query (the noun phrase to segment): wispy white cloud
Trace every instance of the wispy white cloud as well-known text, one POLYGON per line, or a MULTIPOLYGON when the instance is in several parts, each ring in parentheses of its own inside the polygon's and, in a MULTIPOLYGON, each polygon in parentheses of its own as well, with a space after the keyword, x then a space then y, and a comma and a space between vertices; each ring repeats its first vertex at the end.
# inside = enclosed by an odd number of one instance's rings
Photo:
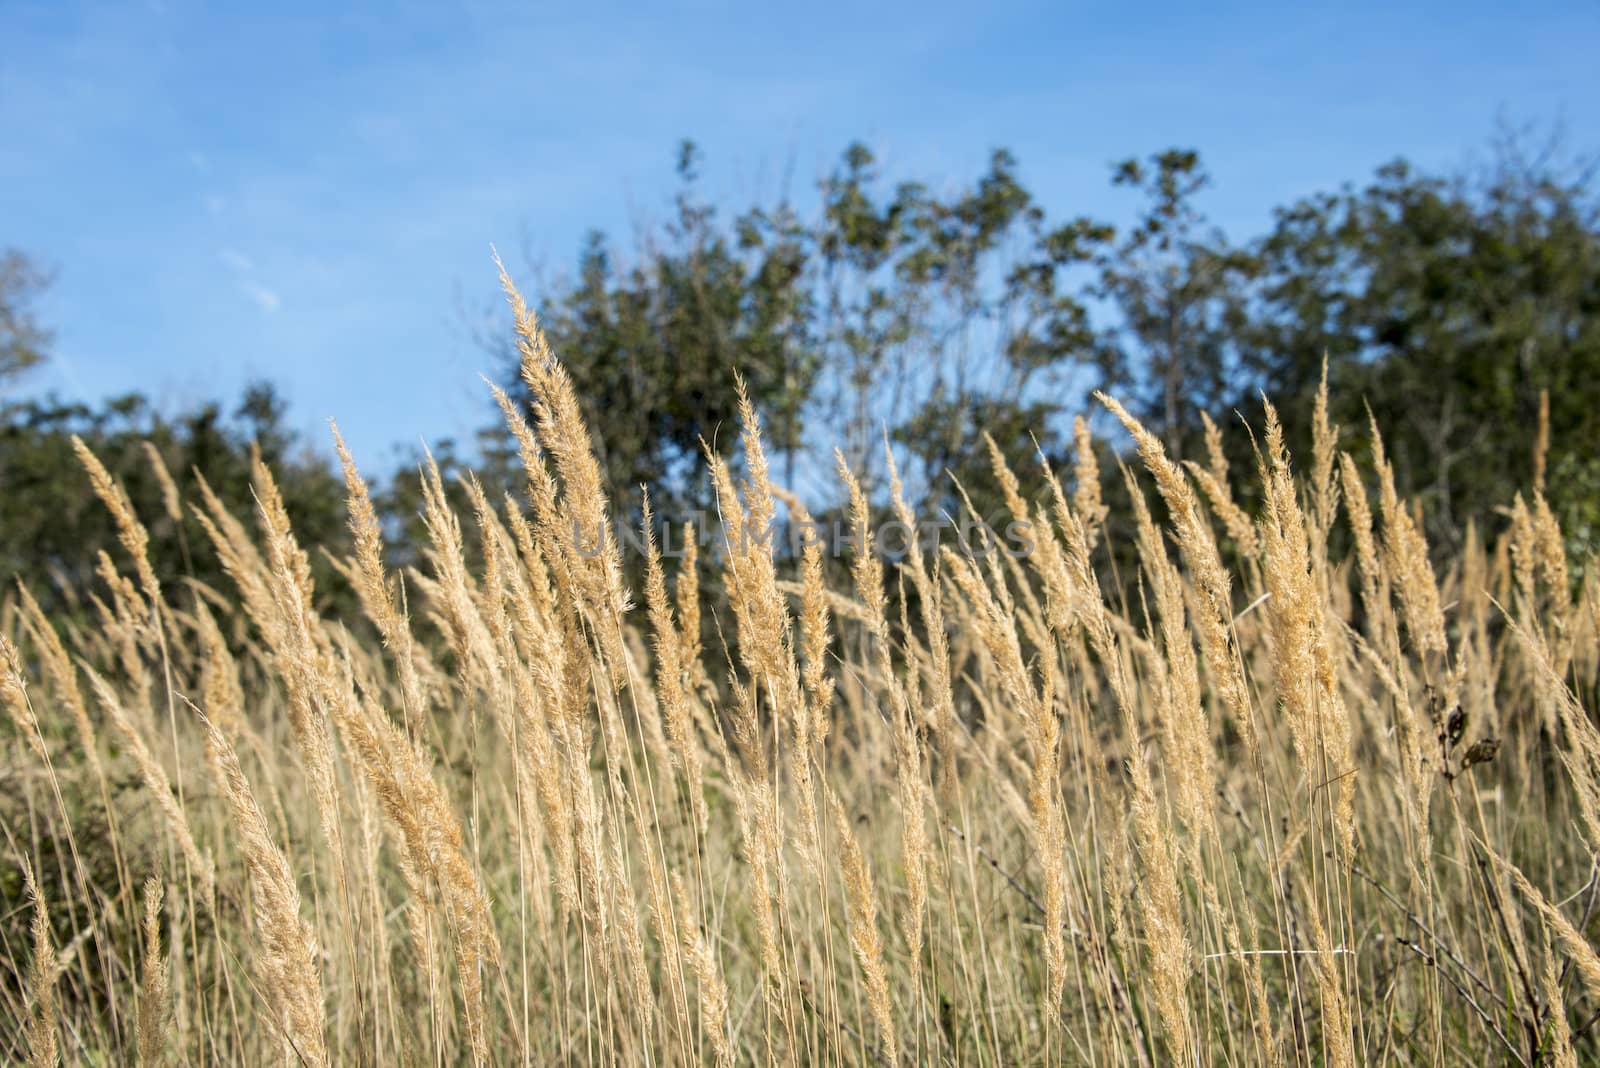
POLYGON ((243 273, 247 273, 254 270, 255 265, 253 260, 245 254, 235 249, 229 248, 223 248, 218 253, 219 259, 225 264, 236 271, 243 273))
POLYGON ((281 305, 281 297, 277 292, 265 286, 249 281, 241 282, 240 287, 244 294, 248 297, 263 311, 270 314, 278 311, 281 305))
POLYGON ((281 295, 274 289, 256 280, 254 276, 256 268, 255 259, 236 248, 224 247, 217 251, 217 258, 238 277, 238 289, 262 311, 270 314, 278 311, 282 304, 281 295))

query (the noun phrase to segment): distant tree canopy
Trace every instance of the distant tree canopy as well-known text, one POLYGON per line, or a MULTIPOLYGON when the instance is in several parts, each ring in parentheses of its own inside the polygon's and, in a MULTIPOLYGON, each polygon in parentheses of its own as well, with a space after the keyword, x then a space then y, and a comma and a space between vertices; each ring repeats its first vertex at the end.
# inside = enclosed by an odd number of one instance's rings
MULTIPOLYGON (((74 590, 95 588, 96 551, 104 549, 125 567, 111 515, 94 495, 71 440, 79 436, 124 486, 151 536, 150 550, 158 575, 193 578, 223 590, 230 588, 203 530, 187 507, 200 502, 197 473, 235 516, 252 526, 256 510, 249 477, 253 447, 275 474, 298 535, 306 545, 336 547, 345 540, 344 486, 322 458, 307 452, 285 423, 285 405, 269 384, 250 386, 231 413, 212 403, 172 415, 159 412, 137 393, 109 400, 98 409, 48 398, 0 406, 0 485, 5 499, 0 511, 0 577, 25 579, 39 599, 53 604, 74 590), (149 449, 153 448, 183 499, 176 518, 149 449)), ((343 583, 322 557, 312 560, 321 595, 342 596, 343 583)))
POLYGON ((1198 446, 1200 411, 1258 413, 1263 390, 1283 411, 1294 442, 1308 441, 1309 405, 1326 357, 1337 418, 1348 436, 1365 438, 1370 406, 1406 489, 1428 501, 1433 534, 1450 542, 1530 483, 1540 391, 1549 390, 1552 436, 1546 491, 1576 537, 1594 542, 1600 515, 1600 208, 1590 170, 1502 145, 1485 175, 1425 175, 1402 161, 1383 166, 1366 187, 1347 186, 1280 208, 1267 234, 1235 244, 1207 220, 1201 205, 1211 180, 1197 152, 1176 149, 1112 165, 1111 181, 1138 196, 1130 219, 1051 218, 1021 181, 1016 160, 1001 150, 974 180, 937 191, 918 181, 886 186, 871 150, 856 143, 818 183, 805 211, 787 199, 725 214, 699 199, 694 146, 681 149, 675 214, 661 232, 644 231, 626 248, 598 232, 586 240, 575 275, 541 294, 544 325, 589 407, 622 513, 635 516, 639 482, 669 506, 705 506, 708 490, 695 474, 699 441, 733 424, 733 367, 742 371, 790 482, 805 474, 796 457, 824 457, 834 443, 870 478, 881 473, 880 432, 886 428, 917 488, 951 505, 947 470, 973 486, 986 431, 1014 456, 1039 446, 1053 462, 1064 458, 1066 415, 1080 411, 1089 388, 1111 388, 1180 456, 1198 446))
POLYGON ((642 482, 670 512, 687 500, 704 498, 704 486, 696 474, 701 439, 714 440, 720 427, 735 426, 734 370, 742 374, 750 394, 766 416, 774 449, 792 452, 800 446, 800 410, 814 388, 819 359, 810 347, 808 295, 795 279, 807 267, 797 222, 788 214, 751 211, 730 228, 719 226, 713 210, 695 199, 695 152, 686 144, 677 165, 682 185, 673 217, 650 255, 619 265, 602 234, 591 234, 580 254, 576 275, 560 297, 541 307, 543 328, 578 385, 612 491, 636 508, 642 482))
POLYGON ((1261 276, 1239 336, 1251 383, 1283 403, 1302 426, 1325 354, 1339 420, 1363 434, 1369 405, 1402 481, 1426 503, 1435 534, 1450 540, 1531 483, 1540 392, 1549 391, 1551 437, 1546 492, 1572 537, 1593 546, 1600 531, 1600 203, 1588 169, 1528 160, 1504 150, 1492 171, 1472 179, 1421 175, 1401 161, 1382 168, 1370 185, 1312 197, 1279 211, 1275 228, 1252 248, 1261 276))
POLYGON ((50 275, 35 262, 17 249, 0 250, 0 386, 45 358, 53 336, 37 321, 32 305, 37 296, 49 285, 50 275))
POLYGON ((1008 446, 1026 446, 1030 430, 1045 431, 1067 396, 1059 379, 1065 357, 1093 344, 1084 303, 1063 281, 1070 267, 1086 264, 1105 232, 1082 220, 1047 230, 1044 213, 1018 181, 1010 154, 998 151, 977 181, 940 197, 916 182, 881 190, 874 157, 863 145, 853 145, 819 186, 820 208, 809 223, 787 202, 751 208, 727 221, 698 197, 693 145, 682 147, 675 213, 661 235, 648 234, 623 258, 602 234, 589 236, 574 276, 540 300, 543 326, 584 398, 619 505, 635 515, 639 483, 649 483, 659 511, 707 504, 709 494, 696 462, 701 445, 734 425, 736 368, 765 421, 769 447, 782 458, 776 475, 792 484, 803 452, 824 456, 837 443, 855 465, 871 472, 884 424, 916 462, 924 487, 946 468, 969 471, 970 446, 984 428, 1008 446))
MULTIPOLYGON (((836 444, 870 484, 882 485, 885 432, 911 491, 929 512, 959 503, 949 472, 971 489, 988 486, 984 433, 1015 458, 1039 448, 1059 469, 1070 465, 1070 423, 1091 388, 1110 388, 1180 456, 1197 452, 1200 412, 1258 414, 1263 390, 1283 412, 1293 447, 1306 447, 1311 400, 1326 360, 1334 409, 1348 442, 1364 448, 1370 408, 1405 491, 1426 501, 1432 536, 1450 545, 1531 484, 1541 391, 1548 391, 1551 437, 1544 489, 1575 543, 1600 545, 1600 206, 1591 171, 1550 154, 1529 157, 1503 145, 1483 172, 1428 175, 1401 161, 1380 168, 1371 180, 1281 206, 1266 234, 1232 243, 1203 214, 1210 178, 1197 152, 1174 149, 1113 164, 1109 179, 1131 195, 1125 219, 1052 218, 1023 183, 1016 159, 999 150, 970 182, 888 184, 869 149, 852 144, 801 203, 782 199, 734 210, 708 203, 698 183, 699 151, 686 142, 678 154, 679 188, 665 224, 624 244, 598 232, 586 238, 573 272, 538 295, 543 327, 577 384, 622 521, 636 522, 642 483, 665 518, 711 504, 700 458, 703 440, 724 448, 736 425, 735 369, 763 417, 776 478, 813 498, 836 444)), ((0 256, 0 575, 79 575, 114 535, 70 448, 78 433, 128 486, 167 573, 219 581, 192 517, 172 522, 141 441, 149 438, 190 499, 196 470, 242 515, 254 510, 247 477, 252 442, 279 472, 290 509, 309 544, 340 544, 346 535, 341 482, 286 426, 282 402, 268 386, 252 388, 237 405, 163 414, 135 395, 94 408, 47 399, 11 401, 19 374, 46 357, 51 340, 34 307, 49 278, 26 254, 0 256)), ((518 484, 503 434, 490 427, 468 456, 443 443, 435 451, 446 475, 474 463, 491 491, 518 484)), ((391 529, 415 534, 420 493, 416 469, 372 473, 391 529)), ((327 595, 343 596, 337 576, 318 559, 327 595)), ((979 496, 975 504, 988 515, 1000 502, 979 496)), ((395 565, 419 562, 396 549, 395 565)))

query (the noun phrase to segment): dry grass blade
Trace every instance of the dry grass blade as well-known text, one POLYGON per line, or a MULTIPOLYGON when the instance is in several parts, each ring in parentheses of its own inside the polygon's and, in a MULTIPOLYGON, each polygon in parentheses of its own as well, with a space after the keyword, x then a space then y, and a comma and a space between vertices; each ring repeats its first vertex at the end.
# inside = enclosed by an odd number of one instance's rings
POLYGON ((169 961, 162 949, 161 922, 163 887, 161 881, 153 877, 146 881, 144 889, 143 948, 140 989, 137 1000, 137 1041, 139 1065, 152 1068, 163 1062, 172 1010, 169 961))

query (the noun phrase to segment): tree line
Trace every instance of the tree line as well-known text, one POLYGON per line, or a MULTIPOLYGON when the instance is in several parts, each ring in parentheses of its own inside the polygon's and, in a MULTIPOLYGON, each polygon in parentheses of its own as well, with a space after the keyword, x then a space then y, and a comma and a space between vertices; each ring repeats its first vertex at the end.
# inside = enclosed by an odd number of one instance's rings
MULTIPOLYGON (((1013 155, 996 150, 981 173, 954 185, 887 179, 870 148, 852 143, 806 195, 733 207, 708 202, 699 184, 700 150, 686 142, 677 155, 677 192, 662 224, 622 238, 593 231, 571 267, 542 288, 541 321, 584 400, 621 522, 637 522, 644 484, 657 514, 671 519, 710 504, 701 445, 735 426, 736 369, 764 419, 779 478, 803 494, 839 449, 870 484, 882 479, 885 438, 926 511, 957 508, 960 485, 984 486, 985 434, 1015 458, 1039 452, 1056 467, 1071 467, 1072 422, 1096 387, 1113 392, 1180 457, 1199 457, 1204 412, 1258 416, 1263 391, 1281 410, 1292 441, 1308 442, 1312 395, 1326 372, 1336 420, 1357 440, 1375 417, 1404 492, 1423 500, 1434 539, 1455 548, 1471 526, 1499 521, 1492 509, 1531 483, 1543 396, 1550 438, 1542 485, 1566 532, 1592 547, 1600 515, 1600 204, 1588 165, 1505 138, 1480 167, 1436 174, 1396 160, 1367 177, 1277 208, 1263 234, 1232 241, 1204 213, 1211 178, 1198 152, 1176 148, 1112 165, 1107 179, 1127 195, 1122 218, 1057 217, 1028 189, 1013 155)), ((123 480, 178 572, 213 579, 184 554, 199 534, 190 516, 168 514, 151 450, 182 484, 201 477, 231 506, 249 508, 248 469, 253 448, 280 471, 292 514, 314 543, 337 544, 344 527, 341 484, 327 461, 287 429, 281 397, 261 384, 236 403, 165 414, 135 395, 92 408, 51 398, 8 398, 51 345, 30 304, 47 279, 22 253, 0 261, 0 574, 70 578, 114 535, 86 491, 70 442, 81 435, 123 480)), ((403 466, 383 480, 385 520, 398 529, 416 521, 419 480, 403 466)), ((484 445, 469 459, 489 483, 515 487, 514 458, 503 446, 484 445)), ((1246 434, 1227 434, 1236 462, 1253 463, 1246 434)), ((504 381, 520 388, 508 354, 504 381)), ((330 571, 327 596, 343 595, 330 571)), ((466 461, 445 448, 446 467, 466 461)))
POLYGON ((1430 174, 1399 160, 1354 183, 1277 208, 1265 234, 1231 243, 1202 210, 1211 178, 1197 152, 1176 149, 1114 164, 1108 179, 1129 194, 1126 219, 1053 218, 1023 183, 1016 159, 999 150, 981 175, 944 193, 913 180, 888 185, 868 148, 852 144, 820 183, 808 218, 787 200, 726 214, 698 197, 696 148, 682 148, 675 211, 666 226, 623 247, 602 232, 591 234, 569 279, 546 292, 542 322, 592 410, 612 485, 630 506, 629 488, 672 476, 670 490, 695 504, 707 493, 696 473, 701 438, 731 422, 735 395, 729 367, 740 367, 792 483, 805 462, 839 443, 854 466, 871 475, 885 429, 932 504, 950 504, 951 480, 986 464, 985 432, 1015 457, 1039 450, 1059 465, 1071 451, 1070 419, 1095 387, 1114 392, 1180 456, 1193 456, 1204 432, 1200 412, 1257 414, 1263 391, 1282 409, 1291 433, 1307 441, 1311 401, 1326 367, 1338 422, 1356 432, 1376 416, 1401 479, 1425 502, 1436 536, 1451 544, 1530 479, 1541 394, 1548 393, 1552 432, 1546 490, 1568 529, 1588 540, 1600 515, 1599 394, 1600 218, 1591 169, 1553 149, 1534 153, 1507 137, 1484 166, 1457 174, 1430 174))

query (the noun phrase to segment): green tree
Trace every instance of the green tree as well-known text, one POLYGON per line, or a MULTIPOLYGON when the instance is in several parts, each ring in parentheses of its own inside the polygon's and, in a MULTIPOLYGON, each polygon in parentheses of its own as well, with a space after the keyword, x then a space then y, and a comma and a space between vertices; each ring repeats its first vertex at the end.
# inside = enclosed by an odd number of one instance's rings
POLYGON ((50 331, 41 326, 34 316, 33 303, 51 281, 50 275, 24 254, 13 248, 0 253, 0 385, 45 359, 53 336, 50 331))
POLYGON ((1600 526, 1600 212, 1590 167, 1564 162, 1559 153, 1528 155, 1507 141, 1484 173, 1453 177, 1424 174, 1402 161, 1386 165, 1367 186, 1310 197, 1278 212, 1274 230, 1255 246, 1265 268, 1249 322, 1241 332, 1248 354, 1243 382, 1283 402, 1294 424, 1303 427, 1326 354, 1337 418, 1364 437, 1367 405, 1376 417, 1404 490, 1423 496, 1434 534, 1453 545, 1470 519, 1482 523, 1532 481, 1539 394, 1549 392, 1552 434, 1547 490, 1570 535, 1592 545, 1600 526))
POLYGON ((937 197, 920 183, 902 183, 890 198, 873 199, 874 159, 862 145, 852 145, 837 173, 825 184, 821 242, 829 326, 824 335, 832 362, 849 388, 840 433, 856 466, 871 473, 878 419, 887 411, 892 436, 906 448, 922 490, 935 494, 931 506, 953 508, 958 503, 946 471, 971 488, 990 483, 977 475, 988 466, 981 436, 991 434, 1012 456, 1028 454, 1035 436, 1046 439, 1068 393, 1064 381, 1093 348, 1081 279, 1074 277, 1111 231, 1085 218, 1054 226, 1020 179, 1016 158, 1004 150, 992 153, 987 170, 971 184, 937 197))
MULTIPOLYGON (((335 547, 347 543, 342 484, 325 460, 307 449, 285 423, 286 407, 270 385, 251 385, 231 414, 212 403, 167 416, 136 393, 112 399, 97 408, 47 397, 9 405, 0 411, 0 485, 5 487, 6 507, 0 510, 0 580, 24 579, 46 605, 65 608, 76 590, 96 588, 95 552, 103 548, 126 567, 109 513, 92 492, 70 440, 79 435, 126 488, 137 514, 150 530, 152 560, 160 576, 189 576, 224 590, 231 588, 200 526, 184 506, 175 520, 144 443, 158 451, 186 505, 199 503, 197 475, 203 476, 224 503, 249 525, 256 511, 250 481, 250 457, 254 447, 273 471, 303 544, 335 547)), ((313 559, 321 596, 345 597, 343 583, 323 557, 313 559)))
POLYGON ((1109 301, 1117 320, 1102 333, 1097 355, 1103 375, 1174 456, 1181 457, 1201 411, 1213 411, 1234 393, 1239 367, 1237 340, 1247 285, 1258 269, 1256 258, 1232 246, 1195 205, 1195 198, 1210 185, 1211 178, 1194 150, 1169 149, 1143 160, 1129 159, 1114 166, 1113 184, 1132 188, 1143 196, 1145 204, 1135 224, 1099 256, 1098 294, 1109 301))
POLYGON ((1022 183, 1011 154, 996 151, 977 180, 939 196, 917 181, 887 185, 871 150, 856 142, 818 183, 815 214, 805 218, 788 200, 747 208, 728 224, 696 194, 697 153, 687 144, 678 159, 681 187, 661 240, 646 236, 621 266, 613 242, 596 233, 585 243, 573 282, 548 291, 542 302, 544 329, 571 372, 597 431, 599 450, 623 514, 636 515, 635 485, 648 483, 662 512, 708 503, 699 467, 699 441, 734 423, 733 371, 741 372, 766 423, 769 447, 783 457, 779 475, 792 486, 800 479, 799 460, 810 453, 812 474, 827 470, 835 443, 873 485, 884 430, 896 444, 914 491, 941 486, 947 469, 970 475, 982 464, 981 433, 994 433, 1008 449, 1021 450, 1059 414, 1067 377, 1094 347, 1079 276, 1110 229, 1084 219, 1054 226, 1022 183))
POLYGON ((621 263, 609 239, 592 232, 582 250, 574 280, 543 295, 541 322, 553 346, 573 378, 621 517, 637 517, 640 484, 649 484, 655 509, 666 518, 709 502, 698 458, 702 439, 713 441, 736 425, 735 369, 743 376, 751 397, 766 416, 769 449, 788 458, 789 474, 802 439, 805 405, 818 367, 808 332, 810 295, 802 284, 809 252, 793 212, 784 204, 747 211, 727 227, 697 193, 698 150, 686 141, 677 160, 680 183, 672 217, 662 233, 642 239, 629 262, 621 263))
POLYGON ((1180 458, 1194 448, 1199 411, 1257 411, 1262 390, 1281 407, 1298 448, 1308 439, 1309 405, 1327 356, 1339 421, 1362 424, 1368 402, 1387 431, 1403 490, 1429 496, 1436 534, 1456 539, 1469 519, 1485 519, 1529 479, 1539 391, 1549 390, 1554 434, 1548 492, 1575 536, 1590 540, 1600 518, 1600 421, 1596 397, 1597 205, 1589 170, 1505 151, 1486 175, 1424 176, 1401 162, 1382 169, 1370 185, 1311 196, 1278 211, 1272 231, 1245 245, 1231 244, 1200 209, 1210 178, 1197 152, 1176 148, 1115 164, 1111 180, 1139 197, 1127 227, 1087 218, 1052 219, 1024 185, 1016 159, 998 150, 972 182, 935 189, 920 181, 889 182, 869 148, 852 143, 818 185, 811 215, 785 200, 726 218, 699 198, 693 146, 679 154, 680 189, 669 224, 622 255, 604 235, 590 236, 573 281, 544 295, 544 323, 582 393, 621 512, 636 516, 636 485, 650 483, 664 513, 708 503, 698 445, 734 423, 733 369, 744 372, 786 481, 826 470, 835 443, 874 488, 884 430, 894 444, 909 488, 932 509, 956 505, 946 471, 981 486, 986 432, 1015 458, 1039 448, 1061 460, 1065 409, 1078 405, 1085 372, 1120 395, 1180 458))

